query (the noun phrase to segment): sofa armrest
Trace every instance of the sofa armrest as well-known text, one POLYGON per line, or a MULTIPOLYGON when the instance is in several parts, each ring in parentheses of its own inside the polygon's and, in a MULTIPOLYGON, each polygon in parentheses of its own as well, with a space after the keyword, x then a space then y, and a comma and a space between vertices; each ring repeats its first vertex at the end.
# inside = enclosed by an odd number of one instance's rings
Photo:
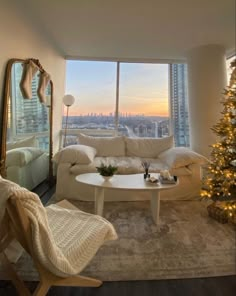
POLYGON ((171 169, 174 169, 186 166, 193 164, 205 165, 208 161, 206 157, 195 152, 188 148, 182 147, 173 147, 159 154, 158 158, 165 162, 167 166, 171 169))

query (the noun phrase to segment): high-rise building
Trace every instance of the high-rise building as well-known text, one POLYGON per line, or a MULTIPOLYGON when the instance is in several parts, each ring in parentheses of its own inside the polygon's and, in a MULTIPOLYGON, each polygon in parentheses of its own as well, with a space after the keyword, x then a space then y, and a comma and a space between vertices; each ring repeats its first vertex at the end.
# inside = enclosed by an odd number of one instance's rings
POLYGON ((169 101, 170 114, 172 130, 174 136, 175 142, 175 146, 180 146, 189 147, 189 131, 188 108, 188 100, 187 77, 187 64, 169 64, 169 81, 170 85, 169 87, 170 93, 169 97, 170 103, 169 101))
MULTIPOLYGON (((20 137, 30 135, 36 135, 39 143, 39 147, 43 149, 48 150, 48 144, 49 118, 49 111, 46 105, 41 103, 38 97, 37 92, 39 77, 37 73, 33 78, 31 83, 32 93, 32 99, 24 99, 21 93, 19 86, 22 74, 23 68, 21 63, 14 63, 12 70, 11 80, 12 80, 11 94, 12 98, 11 102, 11 106, 9 106, 9 121, 8 136, 8 140, 11 141, 20 137)), ((51 91, 50 84, 45 91, 46 96, 50 95, 51 91)))

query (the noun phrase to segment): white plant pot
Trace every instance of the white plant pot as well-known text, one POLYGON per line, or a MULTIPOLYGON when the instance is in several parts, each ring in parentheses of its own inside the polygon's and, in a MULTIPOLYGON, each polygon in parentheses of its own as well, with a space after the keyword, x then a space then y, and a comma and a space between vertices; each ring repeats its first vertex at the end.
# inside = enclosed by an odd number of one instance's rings
POLYGON ((103 176, 101 175, 104 180, 104 181, 108 181, 112 179, 113 175, 111 176, 103 176))

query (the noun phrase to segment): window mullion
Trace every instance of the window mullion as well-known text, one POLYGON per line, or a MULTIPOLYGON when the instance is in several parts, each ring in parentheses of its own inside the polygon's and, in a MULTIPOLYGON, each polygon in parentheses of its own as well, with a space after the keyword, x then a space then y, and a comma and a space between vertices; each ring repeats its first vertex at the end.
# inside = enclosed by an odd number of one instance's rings
POLYGON ((115 130, 117 136, 118 134, 119 117, 119 89, 120 73, 120 62, 117 62, 117 66, 116 79, 116 99, 115 116, 115 130))

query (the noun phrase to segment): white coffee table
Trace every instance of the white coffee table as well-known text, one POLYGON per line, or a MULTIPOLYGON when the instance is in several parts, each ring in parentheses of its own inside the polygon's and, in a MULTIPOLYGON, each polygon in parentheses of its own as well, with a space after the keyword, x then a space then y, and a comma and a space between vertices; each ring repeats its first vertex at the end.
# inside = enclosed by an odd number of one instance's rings
MULTIPOLYGON (((160 200, 160 191, 170 189, 178 185, 178 181, 174 184, 162 184, 150 183, 144 180, 143 174, 119 175, 115 175, 107 181, 102 176, 97 173, 89 173, 85 174, 81 174, 76 177, 76 181, 82 184, 86 184, 95 187, 95 213, 102 216, 103 212, 104 200, 104 189, 125 190, 147 191, 151 191, 151 209, 153 218, 156 224, 159 224, 160 200)), ((158 174, 150 174, 155 177, 158 177, 158 174)))

